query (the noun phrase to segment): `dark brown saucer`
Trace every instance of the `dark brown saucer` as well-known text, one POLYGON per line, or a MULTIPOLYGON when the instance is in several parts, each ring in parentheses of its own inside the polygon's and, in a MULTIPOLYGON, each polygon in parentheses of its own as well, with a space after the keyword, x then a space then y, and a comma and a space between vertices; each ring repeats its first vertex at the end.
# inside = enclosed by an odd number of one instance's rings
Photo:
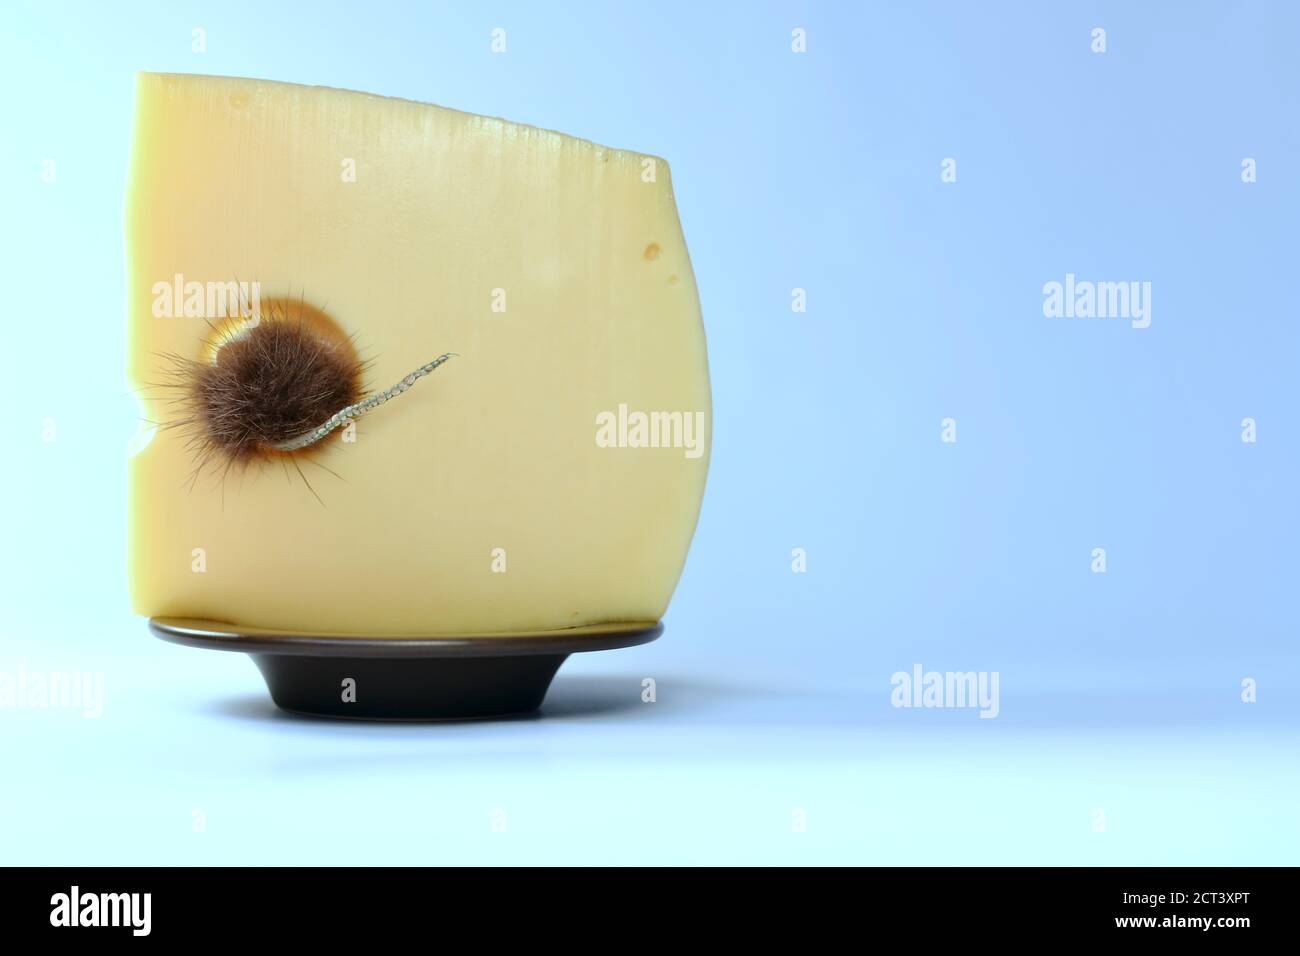
POLYGON ((435 720, 484 718, 530 712, 539 708, 557 670, 570 653, 615 649, 649 643, 664 631, 661 623, 621 623, 499 635, 424 637, 375 637, 309 634, 237 626, 204 619, 150 618, 150 630, 163 640, 192 647, 248 653, 262 672, 275 705, 289 711, 327 717, 402 720, 435 720))

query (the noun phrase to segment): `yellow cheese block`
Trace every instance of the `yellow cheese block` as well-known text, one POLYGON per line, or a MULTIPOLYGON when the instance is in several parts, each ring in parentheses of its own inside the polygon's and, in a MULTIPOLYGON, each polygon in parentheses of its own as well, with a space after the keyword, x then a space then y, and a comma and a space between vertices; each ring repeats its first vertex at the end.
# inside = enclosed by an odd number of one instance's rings
POLYGON ((256 627, 376 636, 508 633, 660 618, 677 583, 696 523, 706 477, 711 420, 705 340, 696 288, 665 161, 544 130, 419 103, 331 89, 233 78, 142 73, 138 78, 127 214, 129 274, 129 379, 148 423, 173 424, 180 415, 167 359, 214 360, 212 297, 189 293, 240 281, 267 308, 319 312, 356 343, 368 392, 386 388, 442 352, 458 354, 399 398, 356 420, 354 431, 299 452, 226 470, 219 459, 199 471, 184 428, 144 427, 130 459, 130 579, 134 609, 143 615, 205 618, 256 627))

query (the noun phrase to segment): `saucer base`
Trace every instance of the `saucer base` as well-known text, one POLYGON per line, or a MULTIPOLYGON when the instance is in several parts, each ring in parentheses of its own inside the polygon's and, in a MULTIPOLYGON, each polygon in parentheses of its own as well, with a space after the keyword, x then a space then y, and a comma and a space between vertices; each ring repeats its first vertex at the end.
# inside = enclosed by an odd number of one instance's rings
POLYGON ((538 710, 566 654, 493 657, 387 659, 371 657, 303 657, 278 654, 252 654, 252 658, 262 674, 274 703, 282 709, 303 714, 341 718, 404 720, 471 719, 511 715, 538 710))
POLYGON ((611 649, 649 643, 664 630, 659 622, 600 625, 507 635, 393 638, 304 634, 234 626, 219 622, 174 618, 152 618, 149 629, 161 639, 186 646, 248 653, 262 673, 274 704, 285 710, 314 716, 378 720, 458 720, 500 717, 538 710, 557 671, 571 653, 611 649))

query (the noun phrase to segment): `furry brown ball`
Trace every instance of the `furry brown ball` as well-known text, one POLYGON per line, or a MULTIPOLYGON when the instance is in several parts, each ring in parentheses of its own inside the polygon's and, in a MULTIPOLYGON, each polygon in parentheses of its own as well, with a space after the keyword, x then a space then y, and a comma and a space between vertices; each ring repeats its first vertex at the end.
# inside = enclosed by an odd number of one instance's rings
POLYGON ((223 342, 212 363, 194 363, 187 402, 195 431, 206 455, 217 454, 236 464, 279 453, 273 448, 320 425, 337 412, 361 399, 363 365, 347 342, 330 341, 305 321, 283 318, 262 321, 223 342))

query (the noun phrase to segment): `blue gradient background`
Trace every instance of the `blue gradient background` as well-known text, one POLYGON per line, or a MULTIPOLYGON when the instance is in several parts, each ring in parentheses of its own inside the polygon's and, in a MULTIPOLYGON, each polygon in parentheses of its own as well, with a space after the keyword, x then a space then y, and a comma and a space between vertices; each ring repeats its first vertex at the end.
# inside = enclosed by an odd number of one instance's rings
POLYGON ((223 2, 5 5, 0 43, 6 386, 0 598, 0 669, 103 670, 106 711, 97 721, 54 710, 0 710, 0 863, 688 862, 897 863, 1296 863, 1298 846, 1297 441, 1295 233, 1299 210, 1297 8, 1289 3, 847 4, 512 4, 223 2), (497 115, 668 157, 701 292, 715 393, 714 454, 702 522, 659 643, 569 660, 538 719, 437 726, 334 725, 276 713, 248 660, 158 643, 127 608, 124 560, 125 449, 137 416, 124 384, 123 194, 135 69, 242 75, 359 89, 497 115), (1001 715, 891 709, 889 676, 912 667, 1001 672, 1001 715), (1152 325, 1044 318, 1041 287, 1065 277, 1152 282, 1152 325), (508 53, 489 53, 491 28, 507 29, 508 53), (939 421, 958 419, 958 443, 940 443, 939 421), (791 28, 808 29, 808 53, 790 52, 791 28), (658 703, 640 702, 641 678, 657 678, 658 703), (807 288, 808 313, 791 313, 791 288, 807 288), (1107 548, 1108 573, 1090 573, 1092 548, 1107 548), (1241 158, 1257 159, 1259 182, 1240 182, 1241 158), (808 573, 790 573, 793 547, 807 548, 808 573), (1240 702, 1242 678, 1258 680, 1258 703, 1240 702), (939 182, 944 157, 957 159, 958 183, 939 182), (1094 26, 1108 30, 1108 52, 1089 51, 1094 26), (1245 416, 1258 420, 1258 443, 1239 440, 1245 416), (192 28, 207 29, 207 53, 190 52, 192 28), (44 159, 57 160, 57 182, 40 181, 44 159))

